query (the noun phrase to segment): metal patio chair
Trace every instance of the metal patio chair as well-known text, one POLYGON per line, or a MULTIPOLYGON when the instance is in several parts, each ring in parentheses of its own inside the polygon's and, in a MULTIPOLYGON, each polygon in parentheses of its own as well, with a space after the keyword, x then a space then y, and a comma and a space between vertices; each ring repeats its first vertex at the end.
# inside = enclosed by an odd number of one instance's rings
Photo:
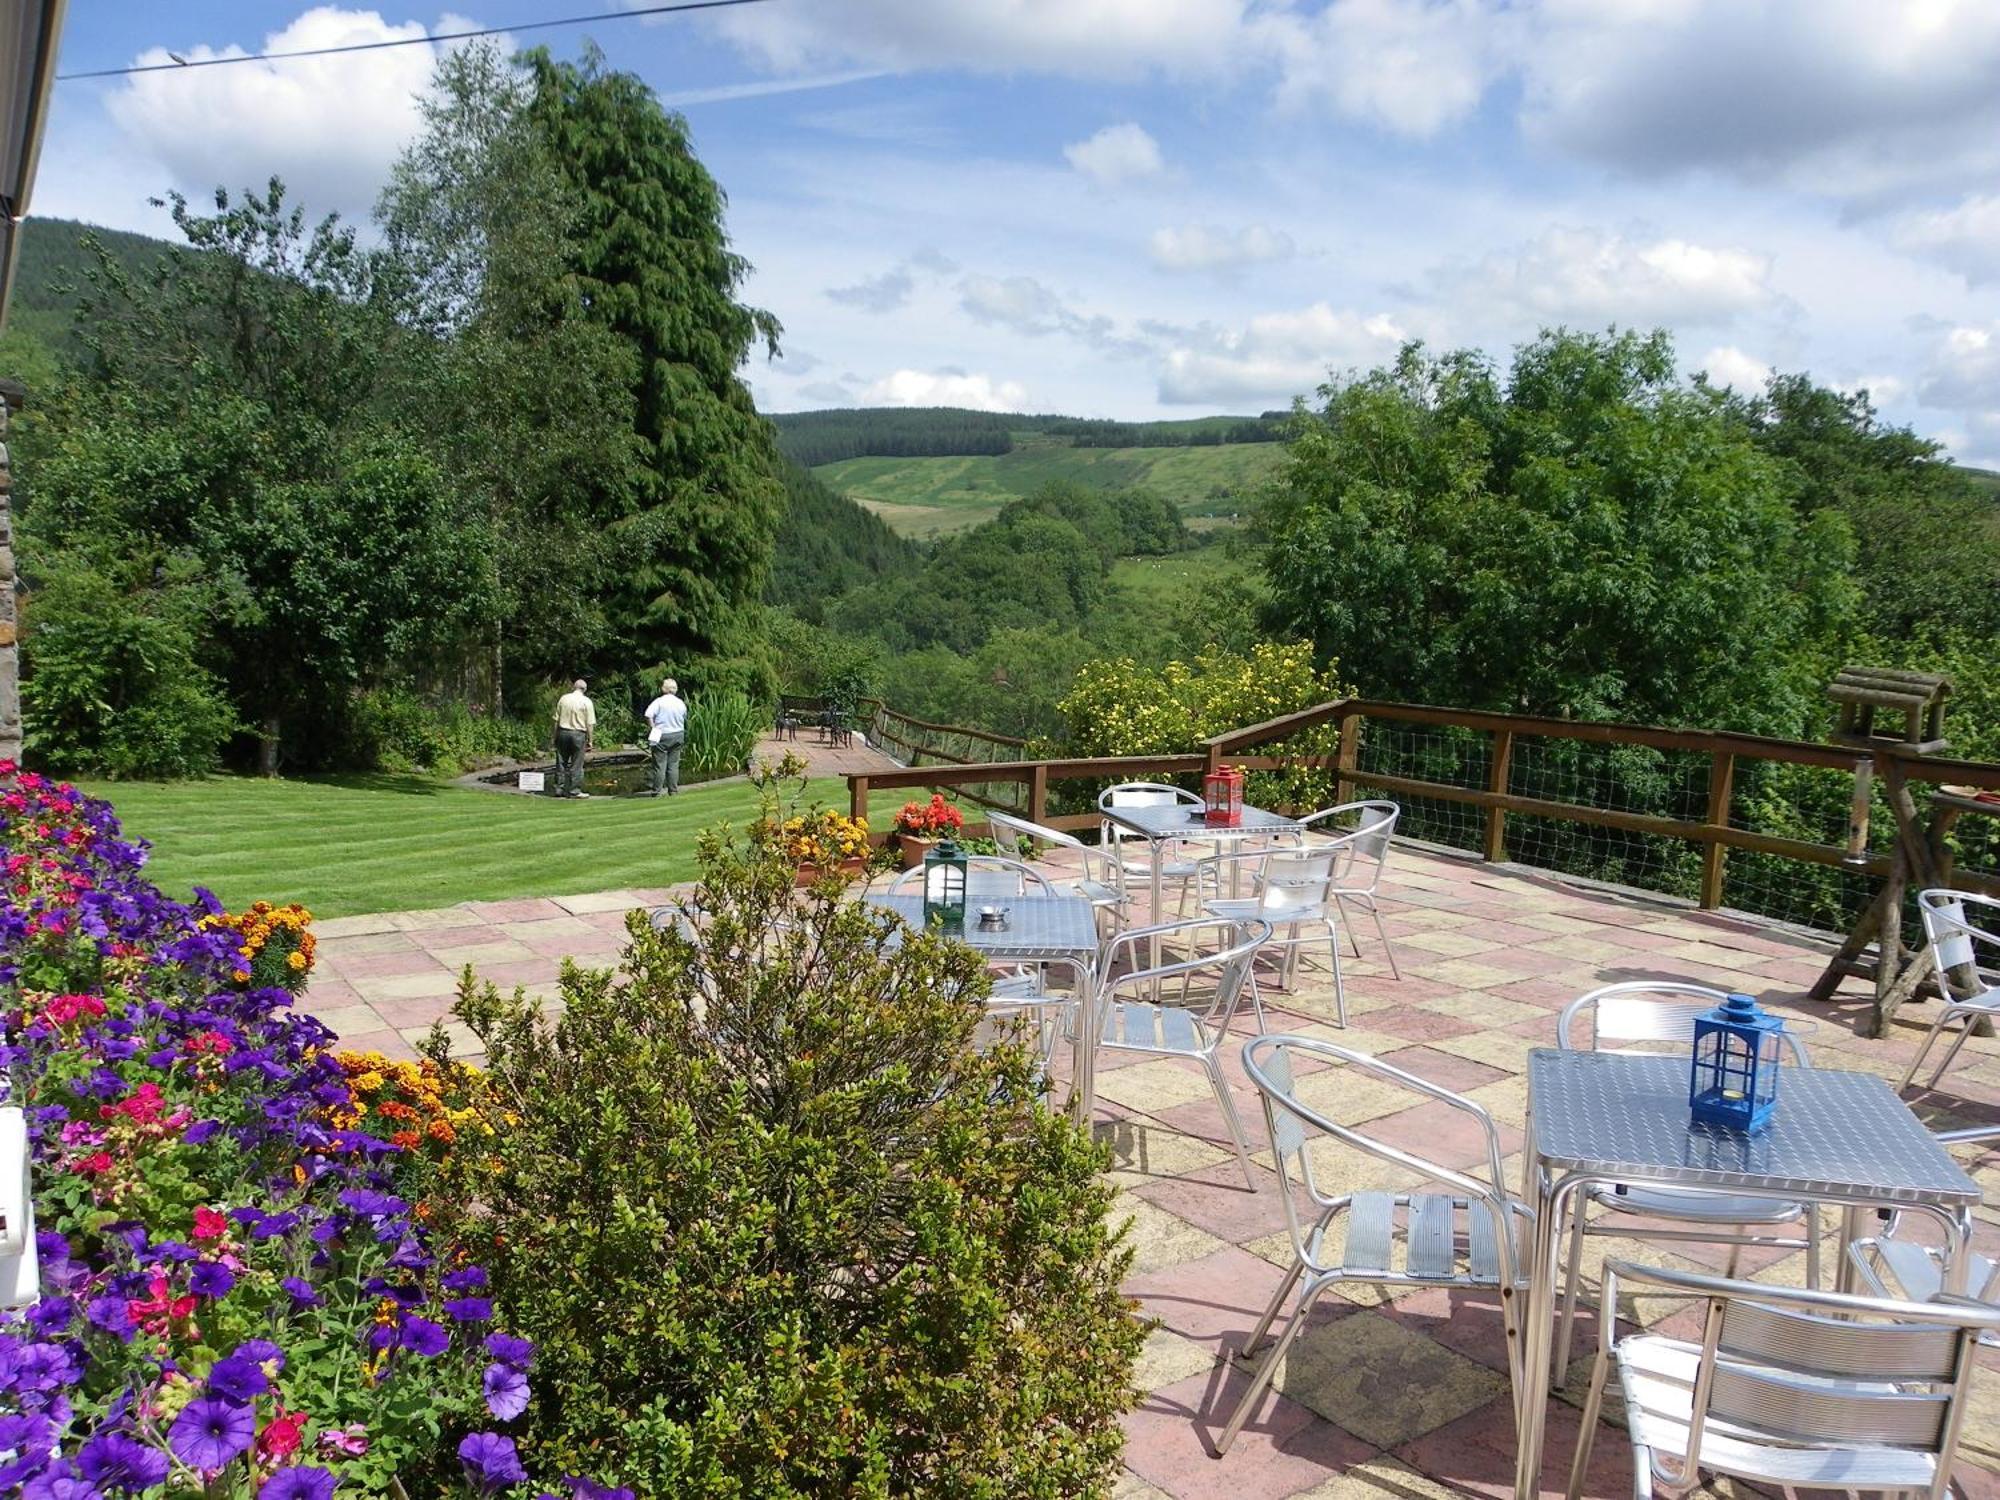
POLYGON ((1293 1034, 1255 1037, 1243 1049, 1244 1068, 1261 1096, 1293 1246, 1293 1264, 1236 1358, 1254 1359, 1288 1299, 1293 1307, 1284 1331, 1264 1354, 1215 1445, 1218 1458, 1227 1453, 1322 1293, 1344 1280, 1392 1286, 1492 1287, 1497 1292, 1515 1388, 1519 1388, 1521 1252, 1530 1235, 1533 1214, 1504 1189, 1501 1142, 1495 1121, 1483 1106, 1365 1053, 1293 1034), (1463 1111, 1480 1123, 1487 1145, 1484 1180, 1473 1170, 1448 1167, 1328 1118, 1297 1099, 1294 1083, 1293 1057, 1333 1062, 1463 1111), (1310 1145, 1320 1136, 1422 1176, 1425 1190, 1334 1192, 1317 1180, 1310 1145), (1312 1206, 1302 1217, 1301 1198, 1312 1206))
POLYGON ((1617 1365, 1632 1448, 1634 1500, 1694 1491, 1706 1471, 1780 1488, 1918 1495, 1944 1500, 1964 1422, 1978 1336, 2000 1325, 2000 1308, 1950 1301, 1918 1303, 1778 1287, 1613 1260, 1606 1262, 1598 1349, 1567 1492, 1570 1500, 1582 1494, 1610 1370, 1617 1365), (1620 1283, 1634 1283, 1648 1294, 1707 1303, 1699 1342, 1645 1332, 1615 1338, 1620 1283))
MULTIPOLYGON (((1350 905, 1370 915, 1391 966, 1392 977, 1400 980, 1400 969, 1376 901, 1401 808, 1388 800, 1363 800, 1341 804, 1317 811, 1299 820, 1304 829, 1306 847, 1318 847, 1329 840, 1341 846, 1344 855, 1334 883, 1334 896, 1344 918, 1348 917, 1350 905)), ((1350 919, 1346 930, 1356 958, 1362 955, 1350 919)))
POLYGON ((1075 880, 1054 882, 1058 894, 1073 895, 1090 902, 1100 914, 1108 914, 1114 925, 1122 921, 1129 903, 1120 883, 1120 873, 1114 858, 1101 849, 1089 845, 1067 833, 1005 813, 989 812, 987 818, 995 841, 1005 857, 1030 864, 1035 844, 1072 851, 1080 860, 1081 872, 1075 880))
MULTIPOLYGON (((1259 849, 1222 852, 1199 861, 1206 878, 1220 890, 1222 868, 1246 871, 1251 877, 1255 894, 1246 898, 1214 898, 1202 902, 1205 915, 1240 921, 1258 917, 1271 925, 1274 935, 1267 947, 1283 949, 1279 985, 1284 992, 1291 989, 1301 946, 1308 942, 1326 942, 1335 986, 1337 1021, 1343 1029, 1347 1024, 1340 954, 1338 907, 1333 895, 1336 876, 1344 854, 1345 840, 1360 837, 1358 832, 1338 839, 1317 841, 1308 849, 1259 849), (1303 930, 1311 925, 1323 930, 1309 935, 1303 930)), ((1261 1033, 1264 1021, 1261 994, 1253 967, 1250 983, 1252 1003, 1261 1033)))
MULTIPOLYGON (((1119 878, 1119 888, 1129 899, 1133 880, 1144 882, 1149 893, 1154 851, 1143 837, 1106 817, 1100 824, 1100 849, 1108 853, 1119 878), (1144 852, 1136 857, 1127 852, 1135 844, 1144 852)), ((1130 782, 1108 787, 1097 798, 1100 814, 1114 807, 1167 806, 1203 807, 1202 798, 1182 788, 1158 783, 1130 782)), ((1190 840, 1164 841, 1158 852, 1163 897, 1167 888, 1178 888, 1176 915, 1186 915, 1191 890, 1199 895, 1200 866, 1196 857, 1170 858, 1174 849, 1185 850, 1190 840)), ((1166 919, 1165 912, 1152 912, 1149 919, 1156 923, 1166 919)))
MULTIPOLYGON (((1808 1285, 1821 1283, 1817 1208, 1809 1202, 1768 1200, 1691 1187, 1616 1184, 1590 1191, 1588 1202, 1609 1214, 1658 1218, 1690 1226, 1684 1229, 1638 1229, 1628 1224, 1589 1223, 1585 1204, 1577 1205, 1565 1267, 1565 1288, 1555 1346, 1561 1370, 1568 1362, 1584 1240, 1587 1235, 1612 1235, 1649 1241, 1731 1244, 1730 1275, 1735 1275, 1745 1245, 1805 1249, 1808 1285), (1786 1225, 1800 1223, 1801 1235, 1796 1239, 1749 1233, 1751 1226, 1786 1225)), ((1571 1001, 1558 1016, 1557 1044, 1563 1050, 1688 1052, 1696 1019, 1727 1000, 1725 991, 1683 982, 1637 981, 1602 987, 1571 1001)), ((1803 1043, 1788 1030, 1782 1037, 1791 1065, 1810 1066, 1803 1043)))
POLYGON ((1201 1065, 1217 1099, 1249 1188, 1257 1188, 1242 1125, 1217 1057, 1248 984, 1249 971, 1259 946, 1271 936, 1268 923, 1199 918, 1122 931, 1106 943, 1099 962, 1097 988, 1087 1013, 1076 1024, 1098 1026, 1098 1049, 1191 1059, 1201 1065), (1146 967, 1142 959, 1156 936, 1173 946, 1156 966, 1146 967), (1167 980, 1178 980, 1178 997, 1167 999, 1175 988, 1167 980))
MULTIPOLYGON (((1855 1240, 1848 1248, 1849 1261, 1863 1284, 1877 1295, 1921 1302, 1940 1295, 1945 1283, 1946 1268, 1941 1249, 1898 1234, 1903 1215, 1885 1211, 1881 1231, 1877 1235, 1855 1240)), ((1967 1247, 1964 1283, 1968 1298, 2000 1307, 2000 1263, 1967 1247)), ((1934 1139, 1946 1146, 2000 1140, 2000 1124, 1934 1132, 1934 1139)), ((1982 1343, 2000 1343, 2000 1336, 1984 1335, 1982 1343)))
POLYGON ((1934 1044, 1954 1020, 1962 1023, 1959 1034, 1951 1042, 1927 1085, 1934 1090, 1980 1019, 2000 1016, 2000 899, 1975 893, 1931 888, 1918 894, 1918 905, 1943 1001, 1940 1012, 1898 1086, 1907 1088, 1934 1044))

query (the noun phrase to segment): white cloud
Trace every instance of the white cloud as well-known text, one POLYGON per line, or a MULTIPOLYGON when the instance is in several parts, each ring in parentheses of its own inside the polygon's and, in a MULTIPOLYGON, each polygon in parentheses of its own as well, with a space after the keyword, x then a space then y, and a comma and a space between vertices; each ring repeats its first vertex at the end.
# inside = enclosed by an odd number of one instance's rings
POLYGON ((1103 128, 1087 139, 1064 147, 1064 156, 1076 170, 1102 186, 1111 187, 1160 175, 1165 167, 1157 142, 1137 123, 1125 122, 1103 128))
POLYGON ((827 289, 825 294, 830 300, 878 314, 891 312, 907 304, 914 289, 914 279, 907 269, 899 267, 851 285, 827 289))
POLYGON ((1865 392, 1873 405, 1879 408, 1900 404, 1911 395, 1911 383, 1904 378, 1893 374, 1877 373, 1863 375, 1855 379, 1841 383, 1839 388, 1850 393, 1865 392))
POLYGON ((1264 17, 1253 28, 1280 60, 1279 105, 1296 110, 1327 102, 1340 114, 1410 137, 1429 137, 1472 114, 1502 65, 1504 40, 1512 27, 1504 10, 1483 0, 1342 0, 1314 14, 1288 12, 1264 17))
POLYGON ((1320 302, 1300 310, 1259 315, 1238 331, 1209 326, 1160 332, 1175 335, 1165 353, 1159 376, 1159 399, 1166 404, 1210 405, 1249 402, 1267 406, 1287 404, 1294 396, 1311 393, 1335 371, 1375 365, 1393 356, 1409 334, 1388 314, 1366 315, 1320 302))
POLYGON ((1920 183, 1961 180, 1990 169, 2000 156, 2000 7, 1987 0, 1918 0, 1898 5, 1869 0, 1639 0, 1617 5, 1587 0, 1549 0, 1533 18, 1531 40, 1520 49, 1525 123, 1534 139, 1641 174, 1713 167, 1758 181, 1778 180, 1847 200, 1875 200, 1920 183))
POLYGON ((995 380, 986 374, 947 370, 929 372, 901 368, 871 384, 861 396, 862 405, 951 406, 998 412, 1025 410, 1028 391, 1019 381, 995 380))
POLYGON ((1896 225, 1892 238, 1898 247, 1927 257, 1965 277, 1972 286, 2000 279, 2000 195, 1969 195, 1950 210, 1906 214, 1896 225))
POLYGON ((1699 360, 1697 367, 1706 373, 1711 383, 1718 387, 1733 388, 1739 395, 1754 396, 1762 393, 1770 373, 1769 364, 1746 353, 1740 348, 1726 345, 1712 348, 1699 360))
MULTIPOLYGON (((168 184, 194 195, 220 186, 260 188, 273 173, 284 178, 293 198, 314 215, 336 209, 348 218, 365 218, 396 156, 420 125, 417 100, 444 45, 395 47, 365 53, 135 75, 107 98, 105 106, 133 152, 156 160, 168 184)), ((376 12, 318 6, 264 37, 258 51, 288 51, 429 36, 422 23, 389 24, 376 12)), ((173 48, 190 60, 247 55, 244 48, 192 44, 173 48)), ((170 62, 165 46, 140 52, 138 63, 170 62)), ((446 15, 437 29, 460 31, 472 23, 446 15)))
POLYGON ((976 274, 965 277, 959 284, 961 308, 977 321, 1033 337, 1062 333, 1108 353, 1131 355, 1147 352, 1148 345, 1122 332, 1110 317, 1079 312, 1045 284, 1028 276, 996 277, 976 274))
POLYGON ((1474 263, 1449 265, 1431 275, 1435 291, 1452 304, 1474 314, 1496 315, 1519 331, 1550 322, 1639 325, 1725 323, 1740 314, 1762 310, 1777 303, 1767 259, 1745 249, 1705 246, 1674 238, 1640 243, 1616 234, 1585 228, 1556 228, 1525 245, 1490 253, 1474 263))
POLYGON ((768 66, 784 72, 842 62, 894 69, 941 67, 1000 73, 1033 70, 1075 77, 1135 78, 1149 73, 1208 74, 1240 57, 1249 0, 914 0, 815 0, 810 4, 751 6, 718 14, 711 23, 768 66))
POLYGON ((2000 321, 1986 326, 1950 326, 1932 352, 1931 363, 1918 389, 1918 398, 1924 405, 1970 412, 2000 413, 2000 321))
POLYGON ((1291 236, 1256 223, 1234 233, 1209 225, 1195 224, 1157 229, 1149 240, 1149 252, 1154 263, 1167 271, 1228 270, 1248 264, 1289 259, 1296 251, 1291 236))

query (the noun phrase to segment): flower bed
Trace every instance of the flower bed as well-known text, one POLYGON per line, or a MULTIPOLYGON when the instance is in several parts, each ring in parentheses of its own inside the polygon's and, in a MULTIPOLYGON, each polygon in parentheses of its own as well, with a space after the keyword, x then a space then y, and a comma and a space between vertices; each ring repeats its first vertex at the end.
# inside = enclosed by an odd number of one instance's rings
MULTIPOLYGON (((312 961, 303 913, 265 907, 231 918, 203 891, 192 906, 167 899, 143 878, 144 847, 123 840, 109 805, 0 761, 0 981, 6 1026, 0 1058, 31 1127, 43 1297, 0 1321, 0 1492, 42 1500, 178 1493, 279 1500, 327 1500, 331 1496, 531 1493, 512 1439, 497 1430, 528 1410, 533 1349, 498 1325, 482 1267, 428 1232, 421 1190, 463 1129, 492 1129, 474 1072, 336 1058, 326 1028, 290 1011, 286 988, 312 961)), ((626 1495, 571 1477, 573 1496, 626 1495)))

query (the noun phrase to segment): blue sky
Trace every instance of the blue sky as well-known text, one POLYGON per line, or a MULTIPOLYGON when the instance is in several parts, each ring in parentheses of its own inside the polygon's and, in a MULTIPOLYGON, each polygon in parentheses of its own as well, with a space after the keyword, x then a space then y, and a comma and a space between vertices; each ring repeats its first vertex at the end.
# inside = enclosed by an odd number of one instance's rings
MULTIPOLYGON (((587 35, 689 117, 699 151, 729 192, 731 236, 757 268, 746 294, 785 323, 785 358, 746 371, 767 410, 899 401, 1139 417, 1282 407, 1329 375, 1385 360, 1405 338, 1505 353, 1546 324, 1669 326, 1686 366, 1741 386, 1774 367, 1872 391, 1885 413, 1945 442, 1963 461, 2000 466, 2000 5, 1988 0, 776 0, 704 17, 624 21, 521 37, 572 53, 587 35)), ((310 206, 361 217, 410 130, 433 53, 430 47, 59 86, 35 209, 159 232, 148 195, 285 178, 310 206)), ((264 50, 529 22, 605 0, 493 0, 456 12, 106 0, 70 8, 64 71, 227 49, 264 50)))

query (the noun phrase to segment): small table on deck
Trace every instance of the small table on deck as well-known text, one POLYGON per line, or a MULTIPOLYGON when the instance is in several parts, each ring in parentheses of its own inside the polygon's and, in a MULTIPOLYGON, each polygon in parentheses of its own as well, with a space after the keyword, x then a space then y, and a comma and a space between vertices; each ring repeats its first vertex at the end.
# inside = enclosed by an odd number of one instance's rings
MULTIPOLYGON (((1093 1006, 1098 947, 1096 910, 1087 899, 1067 896, 990 896, 981 898, 984 903, 1004 905, 1010 913, 1010 925, 1004 929, 983 929, 972 914, 959 937, 988 960, 1063 965, 1073 971, 1078 1004, 1087 1013, 1093 1006)), ((1091 1025, 1088 1013, 1077 1020, 1070 1108, 1079 1122, 1087 1124, 1094 1105, 1094 1068, 1099 1025, 1091 1025)), ((895 913, 915 929, 924 927, 923 898, 912 894, 880 894, 865 898, 872 904, 895 913)))
MULTIPOLYGON (((1157 925, 1166 919, 1161 911, 1163 853, 1168 844, 1186 840, 1219 841, 1300 833, 1303 826, 1297 819, 1245 804, 1238 822, 1230 824, 1210 824, 1200 805, 1184 803, 1159 803, 1103 808, 1100 815, 1148 841, 1149 848, 1151 906, 1148 925, 1157 925)), ((1154 936, 1149 945, 1148 967, 1159 967, 1159 940, 1154 936)), ((1232 885, 1237 873, 1232 867, 1232 885)))
POLYGON ((1688 1058, 1536 1049, 1529 1056, 1527 1136, 1523 1153, 1523 1198, 1535 1211, 1532 1254, 1526 1259, 1516 1484, 1516 1500, 1537 1500, 1566 1215, 1586 1211, 1588 1189, 1624 1182, 1653 1186, 1708 1187, 1739 1196, 1839 1204, 1845 1208, 1840 1259, 1842 1285, 1850 1280, 1844 1246, 1856 1237, 1861 1210, 1872 1206, 1928 1213, 1945 1231, 1946 1290, 1962 1291, 1971 1212, 1982 1192, 1883 1078, 1871 1074, 1785 1066, 1770 1127, 1752 1136, 1693 1124, 1688 1111, 1688 1058))

